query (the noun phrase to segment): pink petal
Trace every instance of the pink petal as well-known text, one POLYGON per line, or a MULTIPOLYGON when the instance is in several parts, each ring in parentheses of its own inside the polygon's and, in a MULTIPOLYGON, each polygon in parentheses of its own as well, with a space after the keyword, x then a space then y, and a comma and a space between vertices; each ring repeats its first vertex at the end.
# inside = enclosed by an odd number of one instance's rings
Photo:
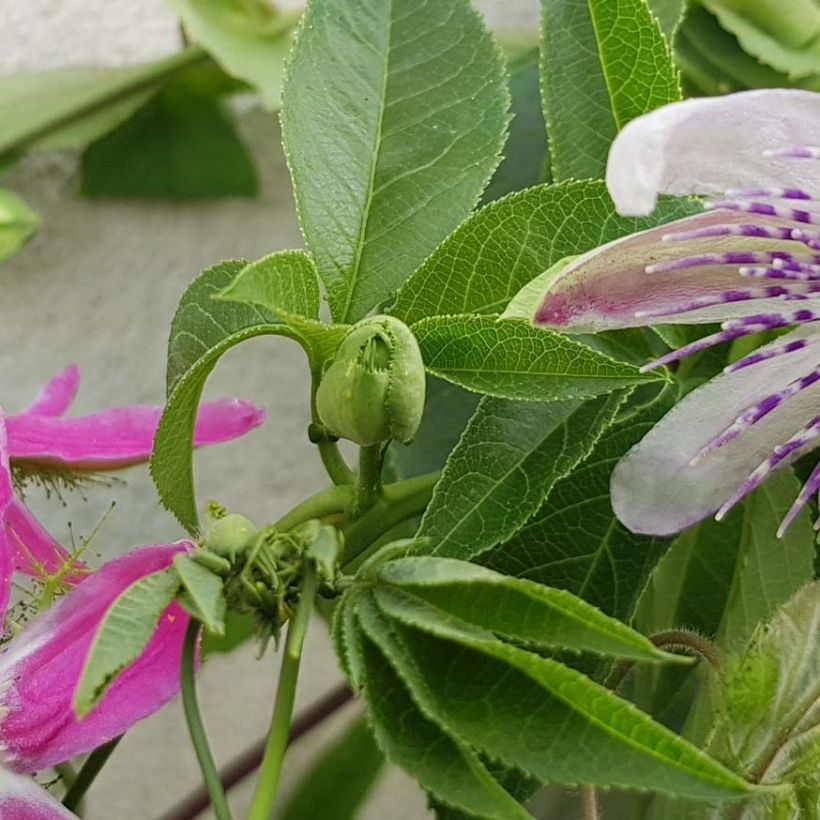
POLYGON ((41 578, 44 574, 53 576, 64 572, 67 566, 72 565, 75 571, 64 576, 63 581, 68 584, 75 584, 82 580, 87 569, 82 562, 73 560, 69 553, 40 523, 21 501, 15 498, 6 510, 4 525, 0 529, 0 547, 2 551, 13 557, 15 569, 34 578, 41 578))
MULTIPOLYGON (((145 461, 150 457, 156 431, 163 409, 151 406, 132 406, 112 409, 76 418, 70 418, 23 414, 10 417, 7 422, 11 458, 70 467, 79 470, 113 469, 145 461)), ((260 425, 265 420, 265 412, 249 402, 240 400, 221 400, 201 405, 199 409, 194 439, 195 446, 219 443, 241 436, 260 425)))
MULTIPOLYGON (((14 490, 9 461, 7 431, 5 418, 0 407, 0 531, 4 530, 4 523, 9 507, 14 500, 14 490)), ((10 599, 14 560, 13 554, 0 537, 0 634, 3 630, 3 626, 10 599)))
POLYGON ((45 789, 36 783, 31 777, 14 773, 0 765, 0 819, 5 820, 76 820, 76 815, 66 809, 45 789))
POLYGON ((194 548, 190 541, 175 544, 140 548, 103 566, 24 629, 0 655, 0 749, 8 765, 20 772, 36 771, 85 753, 121 734, 134 723, 156 711, 178 693, 181 650, 189 616, 175 604, 168 608, 142 657, 121 674, 92 713, 80 722, 74 716, 72 701, 87 655, 102 618, 118 595, 138 579, 169 566, 176 553, 194 548))
POLYGON ((719 97, 693 99, 665 106, 632 121, 621 130, 611 147, 607 169, 607 186, 620 214, 635 216, 649 215, 654 208, 659 193, 681 196, 695 193, 715 195, 736 188, 771 186, 806 188, 811 192, 820 193, 820 180, 807 178, 806 164, 792 159, 766 157, 766 151, 815 145, 820 131, 820 94, 802 90, 769 89, 743 92, 719 97))
POLYGON ((71 365, 58 374, 43 386, 30 406, 24 412, 37 415, 60 416, 68 411, 77 393, 80 382, 80 371, 78 365, 71 365))

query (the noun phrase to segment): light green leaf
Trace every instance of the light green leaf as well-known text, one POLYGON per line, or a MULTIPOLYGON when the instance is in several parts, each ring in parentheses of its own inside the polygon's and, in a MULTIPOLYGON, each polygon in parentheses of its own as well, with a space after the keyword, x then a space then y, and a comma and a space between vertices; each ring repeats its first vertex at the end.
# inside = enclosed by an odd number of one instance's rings
POLYGON ((455 736, 445 731, 420 710, 411 697, 406 685, 372 638, 362 636, 365 664, 365 693, 375 736, 386 756, 418 781, 420 785, 446 805, 485 820, 528 820, 531 816, 493 778, 472 750, 455 736))
POLYGON ((109 131, 131 116, 173 74, 204 59, 204 55, 199 49, 191 48, 182 52, 144 65, 113 69, 71 68, 32 74, 19 74, 0 77, 0 155, 19 150, 40 147, 52 149, 56 148, 79 147, 109 131))
POLYGON ((683 15, 686 4, 686 0, 648 0, 650 9, 658 21, 663 32, 668 42, 672 42, 674 34, 683 15))
POLYGON ((168 569, 145 576, 128 587, 111 605, 97 631, 74 696, 74 710, 78 719, 86 716, 98 703, 119 674, 139 658, 153 635, 164 611, 173 601, 180 587, 180 579, 175 569, 168 569))
POLYGON ((488 397, 482 401, 447 462, 422 520, 418 535, 429 539, 431 553, 467 560, 509 538, 540 508, 556 481, 568 473, 587 455, 602 431, 611 423, 624 395, 616 394, 589 400, 580 399, 550 402, 512 402, 488 397))
POLYGON ((460 315, 429 317, 413 325, 426 367, 430 373, 473 391, 500 398, 531 401, 587 398, 659 378, 656 374, 643 374, 634 365, 618 362, 562 335, 538 329, 521 320, 497 320, 489 316, 460 315))
POLYGON ((627 407, 631 414, 605 432, 584 462, 555 485, 547 501, 525 526, 509 540, 481 556, 480 562, 500 572, 569 590, 611 615, 629 622, 633 615, 637 600, 666 542, 662 540, 629 532, 615 517, 610 500, 610 476, 615 465, 622 455, 645 435, 670 406, 665 396, 644 409, 627 407))
POLYGON ((335 608, 331 625, 331 636, 335 653, 342 669, 349 681, 354 691, 359 691, 363 684, 363 671, 364 663, 357 624, 355 620, 354 601, 359 592, 355 587, 346 592, 335 608))
POLYGON ((219 636, 225 636, 226 603, 223 593, 223 580, 201 565, 190 559, 188 555, 180 553, 174 557, 174 565, 184 590, 180 603, 211 632, 219 636))
POLYGON ((618 217, 603 181, 571 182, 552 185, 542 185, 504 198, 483 208, 464 222, 429 257, 400 290, 391 312, 410 325, 428 316, 466 313, 499 314, 525 285, 565 257, 582 253, 623 236, 701 211, 701 205, 681 199, 662 199, 651 217, 644 219, 618 217))
POLYGON ((498 162, 507 120, 508 99, 500 53, 468 0, 370 0, 352 5, 344 0, 310 0, 289 66, 283 99, 282 126, 303 232, 328 292, 332 316, 339 322, 355 321, 391 295, 435 247, 471 212, 498 162))
POLYGON ((702 0, 704 6, 717 16, 723 28, 735 35, 745 51, 759 60, 792 77, 801 78, 820 73, 820 5, 814 0, 791 0, 787 3, 775 0, 702 0))
POLYGON ((119 197, 187 199, 232 196, 252 196, 257 193, 258 181, 254 164, 212 89, 201 88, 196 78, 183 75, 168 83, 150 102, 124 123, 88 147, 82 156, 82 193, 89 197, 119 197))
POLYGON ((293 16, 277 12, 267 0, 168 0, 171 6, 182 19, 185 30, 191 39, 209 52, 227 72, 255 87, 267 108, 274 109, 279 106, 285 59, 292 43, 293 16))
POLYGON ((39 225, 39 219, 36 213, 17 195, 7 189, 0 189, 0 262, 11 257, 33 236, 39 225))
MULTIPOLYGON (((284 322, 272 312, 244 303, 237 304, 213 298, 224 290, 247 265, 245 261, 229 261, 211 268, 193 282, 181 299, 171 326, 168 353, 167 383, 169 398, 157 431, 151 463, 151 472, 163 503, 176 516, 189 532, 196 533, 199 527, 192 472, 192 442, 197 409, 205 382, 223 353, 246 339, 261 335, 284 335, 310 347, 310 339, 325 333, 326 326, 302 318, 298 328, 284 322)), ((278 272, 276 279, 281 297, 280 305, 285 313, 310 317, 318 308, 317 286, 310 258, 300 252, 284 251, 266 258, 265 265, 278 272)))
POLYGON ((384 767, 384 758, 373 738, 373 734, 363 717, 358 717, 344 733, 325 748, 296 786, 280 816, 289 820, 316 820, 324 817, 336 820, 353 820, 358 816, 360 808, 384 767))
POLYGON ((541 90, 549 141, 552 173, 554 180, 603 178, 609 147, 617 132, 632 119, 658 107, 681 99, 680 85, 669 48, 658 23, 644 0, 542 0, 541 90))
POLYGON ((377 603, 391 625, 386 630, 383 619, 372 613, 376 601, 360 599, 356 611, 369 639, 377 643, 407 685, 416 703, 439 725, 492 758, 530 774, 542 781, 572 785, 579 783, 645 789, 705 799, 727 799, 751 792, 751 787, 711 758, 602 686, 558 662, 502 642, 429 606, 402 607, 382 597, 377 603))
MULTIPOLYGON (((638 660, 678 662, 682 659, 659 650, 645 637, 619 621, 605 615, 588 603, 570 593, 525 580, 515 579, 465 561, 431 557, 412 557, 386 562, 376 575, 381 584, 394 587, 464 621, 509 639, 539 646, 592 652, 638 660)), ((387 598, 397 604, 402 601, 378 585, 374 594, 381 605, 387 598)))

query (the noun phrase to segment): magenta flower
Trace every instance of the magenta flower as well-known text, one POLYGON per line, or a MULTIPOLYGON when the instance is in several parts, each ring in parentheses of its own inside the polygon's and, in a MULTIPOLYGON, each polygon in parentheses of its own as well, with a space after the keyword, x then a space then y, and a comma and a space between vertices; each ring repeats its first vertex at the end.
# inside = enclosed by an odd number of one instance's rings
MULTIPOLYGON (((80 376, 78 367, 72 365, 46 384, 25 412, 4 418, 0 409, 0 624, 5 615, 10 595, 12 574, 16 571, 38 578, 61 575, 63 583, 70 585, 79 581, 86 569, 80 564, 72 563, 72 557, 39 523, 13 492, 11 469, 15 464, 63 469, 75 474, 87 471, 111 470, 146 461, 150 456, 162 408, 143 405, 115 408, 73 418, 65 416, 77 392, 80 376)), ((243 435, 261 424, 265 417, 264 411, 248 402, 239 400, 222 400, 200 405, 193 445, 198 446, 223 442, 243 435)))
POLYGON ((16 774, 0 766, 0 817, 10 820, 76 820, 76 816, 64 807, 43 788, 30 777, 16 774))
MULTIPOLYGON (((793 329, 727 368, 724 373, 686 396, 617 466, 612 477, 612 501, 617 515, 632 531, 664 535, 675 533, 714 513, 719 519, 774 472, 820 445, 820 272, 820 148, 812 145, 820 130, 820 94, 791 90, 765 90, 672 104, 629 123, 611 146, 606 182, 620 214, 648 215, 659 193, 721 195, 705 213, 611 243, 575 260, 557 274, 535 310, 534 324, 571 333, 665 324, 723 322, 721 330, 648 364, 645 369, 668 364, 716 345, 766 331, 793 329)), ((820 465, 811 475, 779 529, 780 535, 820 486, 820 465)))

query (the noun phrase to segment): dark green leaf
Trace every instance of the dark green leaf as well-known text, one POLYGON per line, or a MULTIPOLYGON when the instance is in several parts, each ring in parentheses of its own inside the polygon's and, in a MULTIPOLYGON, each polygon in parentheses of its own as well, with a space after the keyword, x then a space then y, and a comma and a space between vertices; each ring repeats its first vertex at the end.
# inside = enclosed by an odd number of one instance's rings
POLYGON ((162 614, 173 601, 180 587, 180 579, 175 569, 168 569, 146 576, 129 586, 111 605, 97 631, 74 696, 74 709, 78 719, 86 716, 99 702, 109 687, 121 672, 138 659, 154 634, 162 614))
POLYGON ((225 635, 226 604, 223 593, 223 580, 201 565, 193 561, 186 554, 177 554, 174 559, 174 565, 183 586, 183 595, 180 599, 181 604, 212 633, 221 636, 225 635))
POLYGON ((252 638, 254 633, 253 615, 245 613, 239 613, 228 611, 225 620, 225 635, 216 635, 205 630, 202 637, 201 650, 204 658, 213 653, 225 653, 230 652, 252 638))
POLYGON ((504 198, 483 208, 457 228, 429 257, 400 290, 391 312, 410 325, 428 316, 467 313, 500 314, 522 287, 565 257, 583 253, 615 239, 700 211, 701 206, 685 200, 662 199, 654 214, 646 220, 618 217, 602 180, 539 186, 504 198))
POLYGON ((680 86, 668 45, 645 0, 542 0, 541 89, 549 139, 552 172, 554 180, 603 178, 610 144, 618 131, 630 120, 655 108, 680 99, 680 86))
POLYGON ((444 237, 470 213, 498 162, 507 119, 508 99, 499 52, 468 0, 378 0, 352 5, 344 0, 310 0, 289 65, 283 101, 282 124, 303 231, 327 289, 333 318, 343 322, 357 320, 392 294, 444 237))
POLYGON ((540 402, 591 397, 660 378, 656 374, 642 373, 634 365, 618 362, 562 335, 538 329, 519 319, 498 320, 487 315, 432 316, 413 325, 428 372, 471 390, 500 398, 540 402))
POLYGON ((588 453, 601 433, 611 422, 624 397, 620 393, 591 400, 580 399, 550 402, 514 402, 490 398, 483 400, 446 464, 421 523, 419 535, 429 539, 431 553, 467 560, 511 537, 542 505, 556 481, 571 471, 588 453))

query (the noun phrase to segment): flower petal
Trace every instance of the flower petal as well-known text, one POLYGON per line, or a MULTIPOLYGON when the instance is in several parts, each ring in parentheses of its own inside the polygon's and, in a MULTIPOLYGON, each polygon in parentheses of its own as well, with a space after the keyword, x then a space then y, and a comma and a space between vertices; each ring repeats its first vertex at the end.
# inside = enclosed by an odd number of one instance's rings
POLYGON ((0 550, 12 556, 16 570, 32 577, 41 578, 45 575, 55 576, 65 572, 70 567, 74 570, 65 574, 62 580, 68 584, 75 584, 82 580, 87 570, 83 563, 73 559, 71 555, 42 525, 20 500, 14 499, 7 509, 3 525, 0 529, 0 550))
MULTIPOLYGON (((769 471, 785 465, 806 452, 805 448, 792 450, 784 445, 811 420, 817 417, 820 404, 820 382, 815 381, 758 418, 720 446, 710 447, 738 418, 762 401, 814 371, 820 362, 820 329, 808 324, 755 351, 764 354, 754 365, 728 371, 690 393, 659 422, 614 468, 611 485, 613 507, 619 519, 634 532, 659 535, 672 535, 718 511, 740 490, 745 491, 744 484, 762 464, 761 478, 769 471), (765 359, 766 352, 799 340, 807 344, 793 347, 792 352, 765 359)), ((807 439, 808 446, 814 446, 820 439, 807 439)))
MULTIPOLYGON (((9 507, 15 499, 9 460, 7 430, 2 408, 0 408, 0 531, 4 530, 4 523, 9 507)), ((10 600, 14 560, 13 554, 0 536, 0 633, 2 633, 6 614, 10 600)))
POLYGON ((142 548, 106 564, 35 620, 0 654, 0 757, 17 772, 33 772, 87 752, 120 734, 137 721, 153 713, 179 692, 179 669, 183 640, 188 621, 188 615, 174 603, 166 612, 143 655, 119 676, 95 709, 80 722, 75 718, 72 702, 91 644, 101 621, 113 601, 136 580, 171 565, 175 553, 194 548, 190 541, 142 548))
POLYGON ((13 773, 0 765, 0 819, 5 820, 76 820, 77 816, 68 810, 45 789, 34 781, 30 776, 13 773))
POLYGON ((718 97, 687 100, 662 107, 632 121, 619 133, 610 150, 606 179, 608 188, 620 214, 635 216, 649 215, 654 208, 659 193, 681 196, 695 193, 714 195, 736 188, 780 187, 806 189, 809 193, 820 194, 820 178, 807 179, 806 165, 791 156, 766 156, 767 152, 799 146, 814 146, 820 132, 820 94, 800 90, 769 89, 744 92, 718 97))
POLYGON ((55 376, 41 388, 31 405, 24 412, 37 415, 60 416, 68 411, 77 393, 80 382, 80 371, 78 365, 71 365, 55 376))
MULTIPOLYGON (((112 409, 76 418, 21 414, 7 419, 10 454, 12 458, 41 463, 61 465, 80 470, 114 469, 145 461, 150 458, 155 434, 163 409, 152 406, 132 406, 112 409)), ((195 447, 222 442, 241 436, 260 425, 264 421, 265 412, 249 402, 240 400, 221 400, 200 405, 194 439, 195 447)))

